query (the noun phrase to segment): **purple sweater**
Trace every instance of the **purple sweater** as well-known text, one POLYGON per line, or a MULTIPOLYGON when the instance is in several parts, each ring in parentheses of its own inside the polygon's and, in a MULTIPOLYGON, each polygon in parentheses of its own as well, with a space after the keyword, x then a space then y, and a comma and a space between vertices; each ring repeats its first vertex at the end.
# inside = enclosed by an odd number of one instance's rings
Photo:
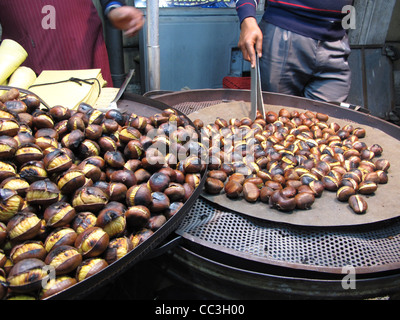
MULTIPOLYGON (((346 14, 342 14, 342 8, 346 5, 351 5, 354 0, 286 0, 282 1, 278 0, 266 0, 266 9, 262 19, 277 26, 305 36, 319 40, 330 41, 341 39, 344 35, 346 31, 342 28, 341 21, 346 14)), ((241 23, 248 16, 256 17, 256 10, 259 0, 237 0, 236 7, 238 14, 241 23)))

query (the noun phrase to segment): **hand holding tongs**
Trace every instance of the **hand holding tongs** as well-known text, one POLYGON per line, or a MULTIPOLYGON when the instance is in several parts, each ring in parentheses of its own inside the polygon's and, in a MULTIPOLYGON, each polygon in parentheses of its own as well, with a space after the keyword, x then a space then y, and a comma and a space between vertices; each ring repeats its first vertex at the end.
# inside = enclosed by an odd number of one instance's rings
POLYGON ((251 68, 251 105, 250 118, 255 121, 257 114, 257 110, 261 113, 264 119, 265 119, 265 112, 263 99, 261 89, 260 69, 259 66, 259 58, 256 51, 256 64, 254 68, 251 68))

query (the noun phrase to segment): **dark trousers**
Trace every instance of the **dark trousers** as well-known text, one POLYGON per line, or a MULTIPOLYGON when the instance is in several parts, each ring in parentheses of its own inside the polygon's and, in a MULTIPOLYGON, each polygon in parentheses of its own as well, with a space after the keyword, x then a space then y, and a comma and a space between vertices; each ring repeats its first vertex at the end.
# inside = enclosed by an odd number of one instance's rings
POLYGON ((264 36, 263 41, 263 53, 260 59, 260 68, 263 91, 274 92, 304 97, 321 101, 331 101, 342 102, 346 100, 349 92, 351 80, 351 74, 347 59, 350 53, 350 48, 348 43, 347 34, 343 39, 335 41, 321 41, 312 39, 290 31, 277 27, 262 20, 259 24, 264 36))

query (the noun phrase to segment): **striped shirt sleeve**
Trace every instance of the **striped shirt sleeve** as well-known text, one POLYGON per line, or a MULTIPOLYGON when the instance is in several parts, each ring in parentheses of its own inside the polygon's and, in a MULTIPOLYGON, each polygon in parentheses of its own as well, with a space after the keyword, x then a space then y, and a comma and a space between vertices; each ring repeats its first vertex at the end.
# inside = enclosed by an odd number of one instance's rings
POLYGON ((241 23, 245 18, 250 17, 256 17, 256 11, 259 0, 236 0, 236 8, 240 22, 241 23))

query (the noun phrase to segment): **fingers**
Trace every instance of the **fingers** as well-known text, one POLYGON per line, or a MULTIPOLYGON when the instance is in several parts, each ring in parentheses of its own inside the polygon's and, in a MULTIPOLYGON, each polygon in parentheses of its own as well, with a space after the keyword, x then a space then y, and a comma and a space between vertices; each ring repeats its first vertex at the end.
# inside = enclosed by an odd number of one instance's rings
POLYGON ((241 25, 241 29, 239 41, 238 46, 241 50, 245 60, 250 62, 252 68, 254 68, 256 64, 256 52, 261 58, 262 52, 262 42, 263 36, 261 31, 255 18, 251 17, 247 17, 249 18, 244 19, 241 25))
POLYGON ((122 7, 118 8, 111 11, 108 16, 113 25, 118 29, 123 30, 125 36, 130 37, 135 35, 143 28, 144 22, 144 17, 141 11, 133 7, 127 6, 122 7))
POLYGON ((250 61, 251 67, 252 68, 254 68, 256 64, 256 61, 255 48, 253 43, 246 43, 246 49, 248 57, 248 60, 246 61, 250 61))

